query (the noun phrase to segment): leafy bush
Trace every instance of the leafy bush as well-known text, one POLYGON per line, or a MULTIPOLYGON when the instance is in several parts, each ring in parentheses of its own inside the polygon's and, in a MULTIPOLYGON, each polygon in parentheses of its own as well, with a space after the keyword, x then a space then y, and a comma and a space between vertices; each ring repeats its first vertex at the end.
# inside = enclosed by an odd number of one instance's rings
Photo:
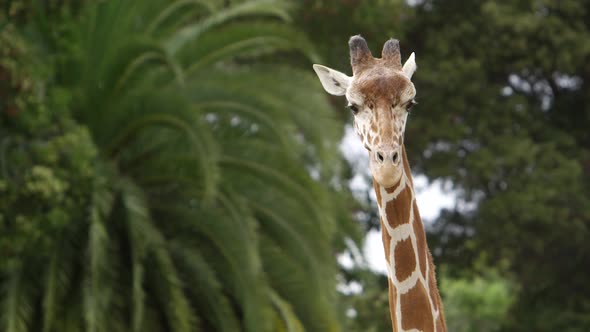
POLYGON ((507 317, 508 312, 518 296, 514 283, 506 279, 493 269, 489 269, 483 273, 463 278, 451 278, 442 274, 440 284, 446 318, 449 331, 460 332, 488 332, 499 331, 507 317))

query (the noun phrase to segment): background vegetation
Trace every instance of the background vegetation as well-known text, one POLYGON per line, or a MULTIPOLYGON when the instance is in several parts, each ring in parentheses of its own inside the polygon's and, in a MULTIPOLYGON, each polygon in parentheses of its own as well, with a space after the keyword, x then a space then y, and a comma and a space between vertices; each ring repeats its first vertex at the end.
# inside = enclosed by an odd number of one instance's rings
POLYGON ((336 254, 362 246, 363 233, 378 226, 370 203, 353 200, 346 185, 352 171, 339 155, 338 144, 349 115, 343 111, 343 100, 327 98, 310 69, 315 61, 349 73, 347 38, 361 32, 377 55, 383 41, 393 36, 401 40, 403 58, 415 50, 419 69, 415 77, 419 103, 407 127, 407 146, 414 171, 451 184, 459 199, 454 209, 444 211, 428 230, 451 331, 586 331, 590 329, 590 274, 590 159, 590 1, 441 1, 233 0, 54 1, 12 0, 0 5, 0 331, 389 331, 385 277, 368 269, 359 258, 352 269, 337 266, 336 254))

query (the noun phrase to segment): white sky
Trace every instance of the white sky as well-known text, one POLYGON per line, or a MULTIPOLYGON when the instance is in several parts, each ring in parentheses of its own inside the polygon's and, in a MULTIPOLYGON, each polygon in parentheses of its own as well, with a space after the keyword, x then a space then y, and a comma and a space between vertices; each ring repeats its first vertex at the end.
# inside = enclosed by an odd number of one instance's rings
MULTIPOLYGON (((450 190, 439 180, 428 183, 428 179, 423 174, 414 174, 414 182, 418 205, 421 217, 426 224, 433 221, 439 214, 442 208, 451 208, 455 206, 457 199, 456 194, 450 190)), ((370 189, 372 200, 375 200, 372 184, 367 182, 369 173, 368 160, 368 154, 350 125, 346 125, 345 134, 341 143, 340 149, 346 159, 351 165, 355 174, 349 185, 350 189, 355 193, 361 195, 370 189)), ((385 258, 383 248, 380 231, 370 231, 366 236, 362 254, 369 267, 374 271, 386 274, 385 258)), ((340 264, 345 267, 352 266, 352 261, 350 253, 344 253, 338 259, 340 264)))

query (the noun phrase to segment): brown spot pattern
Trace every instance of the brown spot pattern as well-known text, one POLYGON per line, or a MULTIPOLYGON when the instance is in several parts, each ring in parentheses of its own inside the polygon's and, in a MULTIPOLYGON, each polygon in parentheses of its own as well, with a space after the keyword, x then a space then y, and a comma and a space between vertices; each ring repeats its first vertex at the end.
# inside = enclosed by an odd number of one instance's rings
POLYGON ((387 216, 386 222, 393 228, 402 224, 405 224, 409 222, 410 211, 410 207, 407 201, 411 200, 411 193, 410 189, 406 187, 406 188, 402 190, 396 199, 387 202, 385 209, 387 216))
POLYGON ((414 251, 411 240, 411 238, 407 238, 398 242, 397 243, 394 249, 394 253, 395 273, 396 279, 401 282, 409 277, 416 268, 416 261, 414 251))
POLYGON ((423 283, 418 282, 415 287, 411 289, 406 293, 401 295, 400 300, 401 310, 404 314, 401 318, 402 327, 404 330, 417 329, 426 332, 434 332, 434 321, 426 290, 422 284, 423 283))
POLYGON ((389 255, 390 250, 391 238, 385 228, 383 219, 381 219, 381 227, 382 239, 384 248, 385 256, 388 265, 390 262, 390 253, 389 255))
POLYGON ((397 331, 396 318, 396 290, 390 279, 388 277, 389 297, 389 301, 390 315, 392 324, 393 332, 397 331))
POLYGON ((380 207, 382 203, 381 200, 380 186, 379 185, 375 179, 373 179, 374 190, 375 190, 377 201, 377 202, 380 207))
POLYGON ((413 230, 416 237, 416 243, 420 268, 423 277, 426 278, 426 272, 427 260, 426 253, 428 249, 425 238, 425 232, 422 223, 418 214, 417 213, 417 206, 414 202, 414 215, 413 230))

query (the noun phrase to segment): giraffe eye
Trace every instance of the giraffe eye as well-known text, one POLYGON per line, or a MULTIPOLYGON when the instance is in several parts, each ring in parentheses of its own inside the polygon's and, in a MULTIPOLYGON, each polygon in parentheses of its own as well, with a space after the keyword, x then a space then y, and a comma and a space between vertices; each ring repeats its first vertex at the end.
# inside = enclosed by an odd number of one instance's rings
POLYGON ((417 102, 413 99, 407 103, 406 106, 406 110, 409 112, 413 106, 417 104, 417 102))
POLYGON ((347 107, 350 109, 353 114, 353 115, 357 115, 359 111, 358 106, 353 104, 349 104, 347 107))

